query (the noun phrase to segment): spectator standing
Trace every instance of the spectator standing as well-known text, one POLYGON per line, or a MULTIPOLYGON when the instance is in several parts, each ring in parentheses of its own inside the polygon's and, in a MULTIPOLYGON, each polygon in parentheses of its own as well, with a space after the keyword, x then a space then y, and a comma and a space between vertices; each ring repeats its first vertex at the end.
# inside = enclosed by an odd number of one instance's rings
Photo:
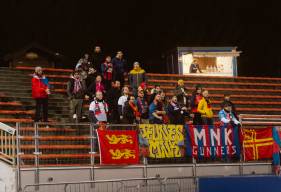
POLYGON ((35 122, 39 122, 41 120, 44 122, 48 122, 48 96, 50 93, 49 85, 48 80, 43 74, 43 72, 42 68, 38 66, 38 67, 35 68, 35 73, 33 74, 32 83, 32 98, 35 99, 36 105, 35 119, 35 122), (42 119, 41 116, 41 110, 42 112, 42 119))
POLYGON ((84 72, 88 72, 89 68, 91 64, 89 56, 89 54, 85 53, 83 57, 80 59, 79 60, 75 68, 75 70, 79 70, 84 72))
POLYGON ((123 119, 124 111, 124 107, 125 103, 128 99, 129 95, 129 88, 126 86, 125 85, 122 89, 122 95, 118 100, 118 110, 120 117, 121 121, 123 119))
POLYGON ((144 99, 148 102, 148 99, 150 95, 149 89, 148 91, 146 82, 142 82, 138 88, 138 91, 143 91, 144 95, 144 99))
POLYGON ((181 108, 177 100, 177 96, 173 96, 170 102, 169 103, 167 108, 169 120, 170 124, 181 125, 183 125, 185 123, 184 116, 187 112, 187 108, 185 107, 183 107, 181 108))
POLYGON ((115 58, 112 59, 113 68, 114 74, 113 72, 114 78, 114 80, 116 80, 120 81, 121 85, 122 88, 124 85, 124 76, 125 76, 127 71, 126 67, 127 67, 126 61, 123 57, 123 53, 122 51, 118 51, 115 58))
POLYGON ((196 72, 202 73, 202 72, 199 66, 197 59, 194 59, 190 66, 190 68, 189 72, 192 73, 198 73, 196 72))
POLYGON ((89 112, 89 118, 92 123, 99 124, 107 123, 107 119, 108 107, 107 103, 105 102, 103 98, 103 94, 101 91, 97 91, 95 95, 95 96, 94 100, 90 103, 89 112))
POLYGON ((142 84, 140 83, 144 83, 146 81, 145 70, 141 68, 139 62, 134 62, 134 67, 129 73, 128 78, 130 86, 133 90, 133 94, 136 98, 138 91, 138 87, 142 84))
POLYGON ((222 123, 226 124, 230 123, 232 125, 239 125, 240 123, 236 118, 232 112, 232 108, 231 104, 227 103, 225 103, 223 107, 224 108, 219 111, 219 118, 222 123))
POLYGON ((89 97, 85 96, 86 92, 86 88, 85 81, 81 79, 80 74, 78 71, 75 71, 72 78, 68 81, 67 86, 67 93, 70 100, 70 107, 72 118, 77 120, 75 121, 79 122, 80 121, 82 117, 82 113, 83 103, 84 98, 89 99, 87 98, 89 97))
POLYGON ((202 121, 204 125, 213 125, 213 113, 211 105, 211 100, 210 102, 208 91, 206 90, 204 90, 202 94, 203 96, 203 97, 200 101, 198 105, 198 111, 201 115, 202 121))
POLYGON ((163 108, 160 111, 159 108, 159 102, 161 102, 161 94, 159 93, 157 94, 156 94, 154 99, 152 103, 150 104, 149 109, 149 123, 154 124, 163 124, 163 115, 167 114, 166 113, 163 108))
POLYGON ((121 96, 120 83, 119 81, 115 81, 112 87, 107 93, 107 98, 106 100, 108 104, 109 111, 108 116, 109 116, 109 120, 108 121, 113 124, 119 124, 120 122, 120 116, 118 110, 118 100, 121 96))
POLYGON ((137 104, 137 106, 141 115, 141 122, 144 123, 149 123, 147 122, 148 116, 148 103, 144 96, 144 92, 145 91, 142 90, 138 91, 138 96, 136 100, 137 104))
POLYGON ((101 72, 104 82, 106 90, 109 90, 111 87, 111 83, 113 79, 113 66, 111 62, 111 57, 109 56, 107 56, 104 63, 101 64, 101 72))
POLYGON ((140 121, 140 119, 141 115, 135 102, 135 98, 132 94, 130 97, 129 95, 129 100, 125 102, 124 109, 124 118, 123 122, 128 124, 139 123, 140 121))
POLYGON ((201 115, 198 111, 198 105, 200 101, 202 98, 202 86, 201 88, 198 84, 195 88, 195 90, 192 94, 191 101, 191 109, 192 115, 191 115, 193 118, 193 124, 196 125, 202 125, 202 120, 201 115))
POLYGON ((179 81, 178 79, 178 84, 176 88, 177 103, 182 107, 188 107, 189 105, 189 97, 187 91, 187 90, 184 85, 184 82, 181 78, 179 81))
POLYGON ((160 85, 155 85, 153 89, 151 89, 151 91, 149 101, 149 105, 153 102, 156 95, 157 94, 161 93, 161 89, 160 85))
POLYGON ((105 88, 102 82, 102 77, 99 75, 97 76, 95 81, 91 83, 87 90, 87 94, 91 99, 94 98, 96 92, 99 91, 103 93, 105 93, 105 88))
POLYGON ((86 84, 87 89, 93 81, 94 82, 97 76, 97 74, 96 70, 92 67, 90 67, 89 70, 87 77, 85 80, 86 84))
POLYGON ((104 61, 104 57, 100 46, 95 46, 94 51, 94 53, 92 55, 92 66, 100 75, 101 71, 101 65, 104 61))
POLYGON ((223 109, 225 105, 226 104, 230 105, 232 110, 231 111, 237 120, 238 118, 239 120, 237 113, 236 108, 234 103, 230 100, 231 98, 230 94, 224 94, 224 99, 222 103, 221 104, 221 108, 223 109))

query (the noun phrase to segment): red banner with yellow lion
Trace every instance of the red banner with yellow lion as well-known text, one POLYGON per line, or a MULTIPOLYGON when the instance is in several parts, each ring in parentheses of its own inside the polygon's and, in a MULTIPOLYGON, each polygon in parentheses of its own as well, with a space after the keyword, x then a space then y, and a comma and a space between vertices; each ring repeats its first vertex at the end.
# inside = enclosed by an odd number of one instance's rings
POLYGON ((137 133, 136 131, 128 130, 97 130, 99 141, 100 154, 101 164, 138 164, 139 162, 139 157, 138 138, 137 133))

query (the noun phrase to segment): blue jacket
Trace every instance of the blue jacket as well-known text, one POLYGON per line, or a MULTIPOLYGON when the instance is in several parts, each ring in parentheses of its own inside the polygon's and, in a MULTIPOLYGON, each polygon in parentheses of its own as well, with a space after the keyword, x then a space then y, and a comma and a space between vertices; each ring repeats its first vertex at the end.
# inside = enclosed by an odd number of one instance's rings
POLYGON ((221 122, 226 123, 230 123, 230 121, 233 121, 235 125, 236 123, 236 125, 241 123, 237 120, 232 112, 228 113, 223 109, 221 111, 220 109, 218 116, 219 114, 219 118, 221 122), (228 116, 229 113, 229 118, 228 116))
POLYGON ((126 60, 124 59, 119 59, 115 57, 116 58, 113 58, 111 62, 113 66, 115 72, 118 73, 122 73, 126 72, 126 66, 127 68, 126 64, 126 60))

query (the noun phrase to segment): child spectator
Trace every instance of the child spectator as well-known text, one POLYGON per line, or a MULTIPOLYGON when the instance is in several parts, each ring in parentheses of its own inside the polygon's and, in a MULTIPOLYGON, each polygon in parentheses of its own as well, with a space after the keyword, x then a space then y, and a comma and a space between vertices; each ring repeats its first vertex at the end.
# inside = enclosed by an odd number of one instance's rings
POLYGON ((141 90, 139 92, 138 90, 137 105, 137 106, 141 115, 141 120, 142 122, 146 122, 146 121, 148 118, 148 103, 145 99, 144 96, 144 92, 145 91, 141 90))
POLYGON ((183 125, 185 123, 184 116, 187 112, 187 108, 185 107, 183 107, 181 108, 177 100, 177 96, 173 96, 170 102, 169 101, 167 112, 168 110, 168 115, 170 124, 181 125, 183 125))
POLYGON ((35 73, 33 74, 32 83, 32 98, 35 99, 36 105, 35 119, 34 120, 35 122, 39 122, 41 120, 45 122, 48 122, 48 96, 50 93, 48 79, 43 75, 43 71, 41 67, 40 68, 39 66, 35 68, 35 73), (41 116, 41 110, 42 112, 42 119, 41 116))
POLYGON ((103 93, 101 91, 97 91, 94 100, 90 103, 89 112, 89 118, 91 122, 96 124, 107 123, 107 119, 108 107, 107 103, 103 100, 103 93))
POLYGON ((124 118, 123 122, 128 124, 139 123, 140 121, 141 114, 140 113, 136 104, 135 103, 135 98, 132 94, 130 97, 129 95, 129 100, 125 102, 124 109, 124 115, 123 113, 124 118))
POLYGON ((222 123, 226 124, 230 123, 232 125, 239 125, 240 123, 236 118, 232 112, 232 105, 229 103, 224 103, 223 110, 222 108, 219 112, 219 118, 222 123))
POLYGON ((224 100, 221 104, 221 108, 223 109, 225 104, 229 104, 231 106, 232 112, 236 119, 238 119, 238 115, 237 114, 235 104, 229 99, 231 98, 230 94, 224 94, 224 100))
POLYGON ((126 86, 125 85, 122 89, 122 95, 118 100, 118 110, 120 117, 121 121, 123 119, 124 111, 124 107, 125 103, 128 99, 129 95, 129 88, 126 86))
POLYGON ((154 124, 163 124, 163 115, 167 114, 166 113, 163 108, 159 110, 159 102, 161 102, 161 94, 159 93, 157 94, 156 94, 154 99, 152 103, 150 104, 149 109, 149 123, 154 124))
POLYGON ((208 91, 206 90, 204 90, 202 94, 203 96, 203 97, 200 101, 198 105, 198 112, 201 114, 202 122, 204 125, 213 125, 213 113, 211 105, 211 100, 210 102, 208 91))
POLYGON ((118 51, 115 58, 112 59, 113 68, 114 74, 114 80, 116 80, 120 81, 121 85, 122 88, 124 85, 124 76, 125 76, 127 71, 126 68, 126 61, 123 57, 123 55, 122 51, 118 51))
POLYGON ((200 101, 202 98, 202 86, 201 88, 198 84, 195 88, 195 90, 192 94, 191 101, 191 109, 192 115, 190 116, 193 116, 193 124, 196 125, 202 125, 202 122, 201 115, 198 111, 198 105, 200 101))
POLYGON ((107 93, 107 98, 106 100, 108 104, 109 108, 109 122, 113 124, 117 124, 120 123, 120 116, 118 110, 118 100, 121 96, 120 83, 119 81, 115 81, 112 87, 107 93))
POLYGON ((111 88, 111 84, 113 77, 113 66, 111 62, 111 57, 109 56, 107 56, 104 63, 101 64, 101 73, 103 77, 106 90, 109 90, 111 88))
POLYGON ((102 82, 102 77, 99 75, 97 76, 95 81, 91 83, 87 90, 87 94, 90 98, 94 98, 96 92, 98 91, 104 93, 105 93, 105 88, 102 82))
POLYGON ((83 101, 84 97, 87 98, 89 97, 85 96, 86 90, 86 88, 85 81, 81 79, 80 74, 78 71, 75 71, 72 78, 68 81, 67 86, 67 93, 70 100, 70 108, 72 117, 77 120, 78 123, 81 120, 82 116, 83 101))
POLYGON ((145 70, 143 70, 140 66, 139 62, 134 62, 134 67, 129 73, 128 77, 129 83, 131 87, 133 90, 133 94, 136 98, 137 94, 138 88, 141 84, 142 83, 146 81, 145 70))

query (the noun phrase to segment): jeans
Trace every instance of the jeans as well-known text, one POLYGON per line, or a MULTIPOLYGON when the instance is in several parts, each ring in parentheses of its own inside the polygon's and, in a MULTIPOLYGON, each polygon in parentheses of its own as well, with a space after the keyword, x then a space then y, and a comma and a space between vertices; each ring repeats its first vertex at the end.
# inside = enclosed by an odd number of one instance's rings
POLYGON ((36 103, 35 121, 36 122, 41 121, 39 120, 43 120, 43 122, 48 122, 48 98, 37 98, 39 99, 35 99, 36 103), (42 112, 42 119, 41 116, 41 110, 42 112))

